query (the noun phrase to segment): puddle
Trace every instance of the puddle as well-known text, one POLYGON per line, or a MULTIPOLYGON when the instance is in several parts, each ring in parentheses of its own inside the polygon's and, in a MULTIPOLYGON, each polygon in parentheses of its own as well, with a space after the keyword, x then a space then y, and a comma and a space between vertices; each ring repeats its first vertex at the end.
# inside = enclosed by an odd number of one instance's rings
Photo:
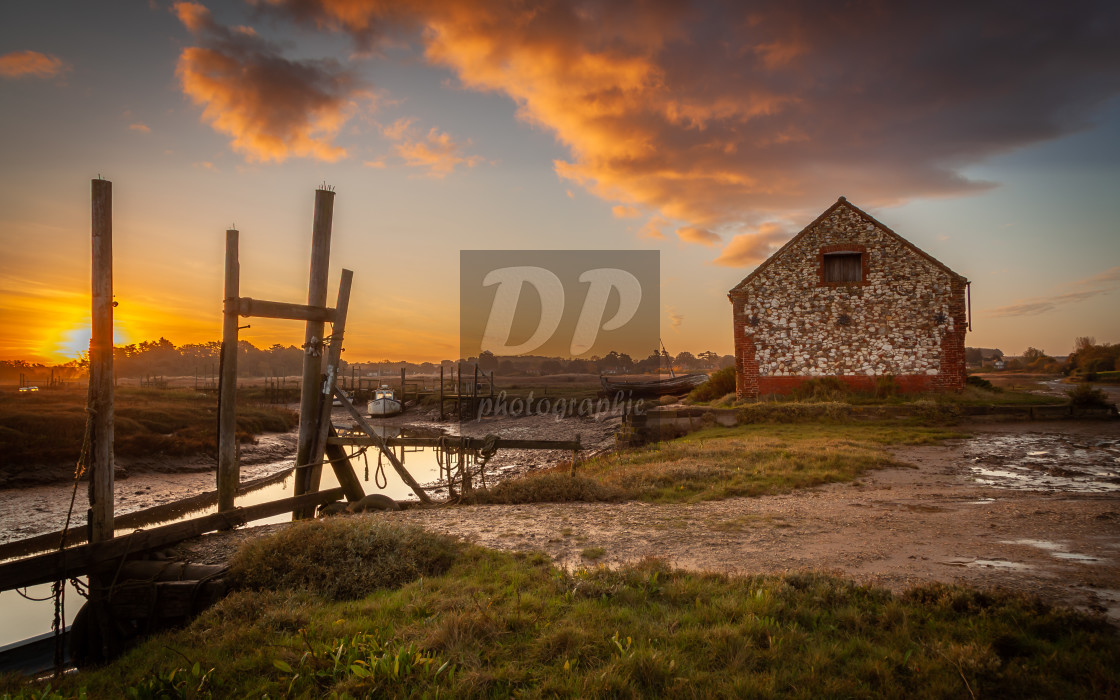
POLYGON ((1085 564, 1096 564, 1105 563, 1109 560, 1099 557, 1067 551, 1067 547, 1059 543, 1044 540, 1024 539, 1002 541, 1003 544, 1021 545, 1033 547, 1048 552, 1051 556, 1062 560, 1085 564))
POLYGON ((1072 435, 1031 433, 1014 435, 1000 434, 981 434, 967 441, 962 452, 975 481, 980 484, 997 488, 1084 493, 1104 493, 1120 491, 1120 443, 1114 440, 1072 435))
POLYGON ((1033 568, 1031 565, 999 559, 951 559, 941 563, 952 566, 958 566, 970 568, 986 568, 1006 570, 1023 571, 1029 570, 1033 568))
POLYGON ((994 503, 997 500, 994 498, 982 498, 966 502, 966 504, 979 504, 981 505, 994 503))

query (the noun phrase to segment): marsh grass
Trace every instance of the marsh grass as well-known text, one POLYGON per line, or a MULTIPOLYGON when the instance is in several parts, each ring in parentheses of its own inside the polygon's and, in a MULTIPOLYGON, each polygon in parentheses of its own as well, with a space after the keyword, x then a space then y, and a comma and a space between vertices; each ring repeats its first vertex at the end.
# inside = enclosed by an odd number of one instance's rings
MULTIPOLYGON (((216 449, 216 400, 215 396, 184 390, 157 391, 138 389, 118 388, 115 393, 115 453, 127 457, 158 455, 178 456, 212 452, 216 449)), ((0 392, 0 451, 4 456, 1 475, 10 475, 29 464, 69 463, 71 469, 80 452, 86 420, 86 392, 76 390, 62 390, 20 395, 12 391, 0 392)), ((246 402, 238 404, 237 429, 239 439, 245 443, 261 432, 284 432, 298 424, 298 416, 286 408, 261 406, 246 402)))
POLYGON ((601 456, 578 465, 576 478, 569 478, 567 466, 530 474, 501 483, 490 490, 477 490, 469 496, 469 503, 511 503, 638 500, 664 502, 688 502, 788 492, 793 489, 851 480, 870 469, 900 465, 885 451, 889 445, 932 444, 963 435, 947 428, 881 422, 877 423, 785 424, 751 424, 731 428, 709 427, 676 440, 601 456))
POLYGON ((380 588, 393 588, 421 577, 443 573, 452 565, 458 550, 453 539, 408 526, 400 526, 376 520, 345 518, 326 518, 298 522, 271 536, 250 541, 240 548, 230 563, 229 581, 234 587, 258 590, 294 590, 307 591, 332 600, 358 599, 380 588))
MULTIPOLYGON (((540 554, 509 554, 458 544, 459 554, 449 570, 349 601, 332 601, 301 590, 244 591, 231 595, 183 630, 157 636, 106 667, 64 677, 55 697, 120 697, 179 668, 196 668, 207 674, 206 692, 216 698, 305 697, 914 697, 1115 697, 1120 690, 1120 639, 1108 624, 1022 596, 934 584, 894 596, 888 591, 814 573, 779 576, 728 576, 677 571, 654 559, 619 569, 597 568, 567 573, 540 554)), ((36 688, 19 688, 11 677, 0 681, 0 698, 6 690, 18 698, 38 697, 36 688)), ((345 567, 327 572, 340 577, 353 574, 345 567)))

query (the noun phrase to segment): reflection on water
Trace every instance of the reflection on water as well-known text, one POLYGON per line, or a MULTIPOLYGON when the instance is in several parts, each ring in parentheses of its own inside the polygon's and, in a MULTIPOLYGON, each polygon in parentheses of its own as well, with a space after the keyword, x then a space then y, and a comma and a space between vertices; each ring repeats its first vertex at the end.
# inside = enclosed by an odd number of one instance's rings
MULTIPOLYGON (((0 646, 50 631, 53 614, 53 601, 50 597, 51 583, 31 587, 24 592, 31 598, 47 598, 41 601, 27 600, 14 591, 0 592, 0 646)), ((382 493, 400 501, 418 500, 415 494, 400 478, 387 459, 375 448, 370 448, 366 453, 353 459, 352 464, 367 494, 382 493)), ((438 481, 440 473, 439 458, 434 448, 396 447, 394 451, 411 475, 423 486, 438 481)), ((238 497, 234 504, 240 507, 250 506, 293 496, 294 474, 289 472, 283 479, 269 483, 238 497)), ((145 523, 142 527, 148 528, 215 513, 217 506, 212 503, 185 512, 179 511, 157 521, 145 523)), ((66 595, 65 618, 68 626, 84 601, 68 582, 66 595)), ((332 468, 324 468, 320 489, 325 490, 340 486, 332 468)), ((251 522, 253 526, 292 521, 290 512, 251 522)), ((293 462, 290 458, 272 465, 272 471, 281 472, 293 462)), ((447 495, 447 488, 428 489, 433 498, 447 495)), ((138 528, 119 528, 114 532, 118 537, 138 528)))
POLYGON ((1115 439, 1072 435, 1028 433, 1015 435, 982 434, 968 441, 964 448, 964 455, 970 462, 970 468, 977 483, 1002 488, 1093 493, 1120 491, 1120 442, 1115 439))

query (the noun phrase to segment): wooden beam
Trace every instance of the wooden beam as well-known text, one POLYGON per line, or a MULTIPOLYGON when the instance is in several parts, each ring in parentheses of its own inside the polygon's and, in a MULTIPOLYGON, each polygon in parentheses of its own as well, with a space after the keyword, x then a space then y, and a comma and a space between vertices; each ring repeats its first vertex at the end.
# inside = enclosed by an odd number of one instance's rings
MULTIPOLYGON (((294 486, 294 494, 299 495, 309 492, 311 474, 309 464, 318 424, 320 396, 320 379, 323 362, 321 347, 324 335, 324 322, 310 320, 306 323, 301 391, 299 432, 296 462, 297 468, 294 486)), ((325 307, 326 303, 333 212, 334 192, 319 188, 316 192, 313 226, 312 247, 308 292, 308 306, 325 307)))
MULTIPOLYGON (((366 446, 379 445, 378 439, 389 447, 434 447, 442 445, 441 438, 431 437, 391 437, 387 438, 353 437, 348 436, 328 438, 328 443, 343 446, 366 446)), ((559 440, 535 440, 498 438, 495 445, 500 449, 530 449, 576 451, 583 449, 580 440, 563 441, 559 440)), ((475 437, 463 437, 464 446, 468 449, 480 449, 484 444, 486 439, 475 437)), ((455 438, 456 447, 459 439, 455 438)))
POLYGON ((351 414, 362 428, 373 441, 371 444, 377 445, 390 462, 400 477, 416 494, 421 502, 428 504, 432 503, 431 498, 405 468, 392 450, 388 449, 384 439, 378 435, 372 426, 343 393, 337 392, 336 394, 342 404, 351 414))
MULTIPOLYGON (((328 434, 331 429, 331 414, 345 330, 345 324, 353 274, 351 270, 343 269, 340 280, 337 304, 337 318, 332 327, 330 344, 327 353, 326 374, 322 385, 316 431, 308 457, 309 467, 307 473, 306 488, 309 493, 319 490, 322 468, 321 463, 325 450, 328 434)), ((350 501, 359 501, 365 494, 348 459, 331 463, 350 501)), ((315 513, 304 510, 294 513, 294 517, 311 517, 315 513)))
POLYGON ((114 443, 113 330, 112 182, 96 178, 92 183, 92 320, 90 348, 89 420, 92 421, 90 453, 89 518, 91 539, 95 542, 111 539, 113 535, 114 443))
POLYGON ((231 510, 147 530, 138 530, 132 533, 97 543, 55 551, 11 562, 0 564, 0 590, 9 590, 49 582, 83 574, 99 564, 136 553, 168 546, 212 531, 230 529, 252 521, 291 511, 295 508, 332 502, 344 496, 341 487, 329 490, 231 510))
POLYGON ((333 426, 331 426, 324 448, 326 458, 331 461, 337 479, 344 490, 348 501, 355 502, 364 497, 365 493, 364 489, 354 470, 350 459, 340 445, 330 444, 329 439, 337 436, 333 426))
POLYGON ((238 301, 238 315, 245 317, 255 317, 324 322, 335 322, 336 310, 328 307, 320 307, 290 303, 260 300, 242 296, 238 301))
POLYGON ((221 513, 233 509, 239 481, 239 465, 237 460, 236 407, 238 335, 239 257, 239 231, 231 229, 226 231, 225 273, 223 333, 220 363, 221 367, 218 414, 218 466, 217 473, 218 508, 221 513))

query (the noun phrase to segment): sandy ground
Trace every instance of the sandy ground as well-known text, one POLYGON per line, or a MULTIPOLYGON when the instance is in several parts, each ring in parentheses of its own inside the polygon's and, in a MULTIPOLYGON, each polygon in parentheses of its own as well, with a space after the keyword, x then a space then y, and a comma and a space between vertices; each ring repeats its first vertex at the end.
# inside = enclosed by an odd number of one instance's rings
MULTIPOLYGON (((1035 593, 1045 600, 1104 615, 1120 624, 1120 422, 1064 422, 973 425, 974 437, 949 444, 898 449, 895 456, 913 466, 873 471, 855 483, 831 485, 782 495, 690 504, 558 504, 433 508, 357 516, 416 524, 494 549, 544 551, 565 567, 613 565, 656 556, 682 568, 733 573, 775 573, 819 569, 898 591, 919 583, 938 581, 1035 593), (585 560, 583 551, 602 548, 601 558, 585 560)), ((236 543, 259 533, 245 530, 185 544, 178 552, 199 560, 218 561, 229 555, 236 543)))

